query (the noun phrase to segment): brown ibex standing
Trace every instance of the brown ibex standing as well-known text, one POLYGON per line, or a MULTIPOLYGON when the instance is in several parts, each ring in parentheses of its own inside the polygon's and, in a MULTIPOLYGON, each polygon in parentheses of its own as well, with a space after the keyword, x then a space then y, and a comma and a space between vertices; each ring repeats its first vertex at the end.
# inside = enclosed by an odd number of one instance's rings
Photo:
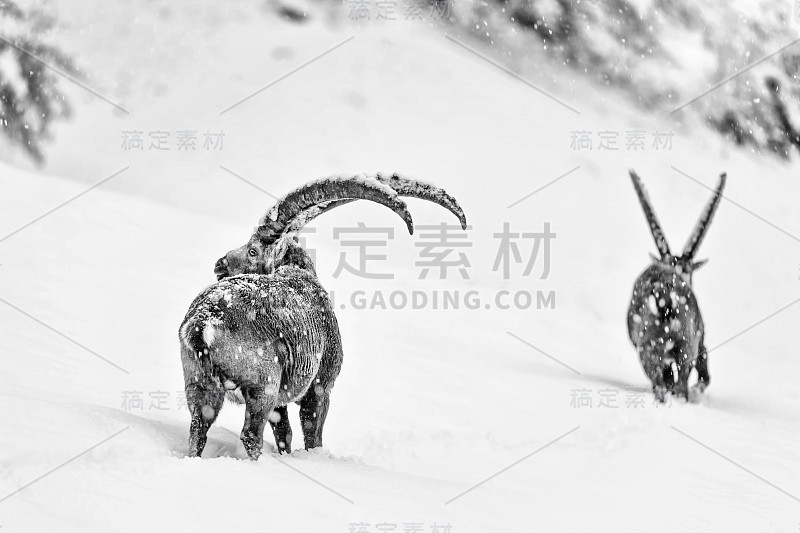
POLYGON ((402 196, 425 199, 445 207, 458 217, 462 227, 466 230, 466 218, 456 200, 444 191, 428 184, 394 175, 378 176, 332 177, 311 182, 286 195, 268 211, 247 243, 218 260, 215 267, 218 282, 206 289, 194 300, 179 330, 187 403, 191 415, 190 438, 190 456, 200 456, 205 445, 207 432, 219 413, 227 391, 240 391, 246 405, 246 417, 241 439, 249 456, 254 459, 260 457, 266 421, 270 421, 279 451, 291 451, 291 432, 286 405, 291 402, 299 402, 305 449, 321 446, 323 428, 329 405, 329 395, 341 368, 343 355, 337 321, 328 295, 318 281, 313 263, 308 255, 297 243, 297 232, 319 215, 331 209, 359 199, 371 200, 390 208, 404 220, 409 231, 413 234, 413 221, 402 196))
POLYGON ((703 392, 710 382, 707 351, 704 342, 704 325, 692 287, 693 272, 703 265, 705 261, 694 262, 694 257, 707 230, 722 196, 727 175, 721 174, 719 184, 696 225, 681 255, 673 256, 639 177, 631 170, 630 175, 660 255, 640 276, 635 283, 627 318, 629 336, 638 353, 645 372, 652 383, 656 398, 663 403, 667 392, 689 399, 688 381, 693 367, 697 370, 698 381, 692 392, 694 397, 703 392))

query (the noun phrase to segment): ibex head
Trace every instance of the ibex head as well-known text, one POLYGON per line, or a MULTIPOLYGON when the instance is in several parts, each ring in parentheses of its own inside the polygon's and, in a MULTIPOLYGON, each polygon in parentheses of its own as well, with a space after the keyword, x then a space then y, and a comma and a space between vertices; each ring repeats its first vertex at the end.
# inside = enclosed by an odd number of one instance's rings
POLYGON ((214 271, 218 280, 234 275, 248 273, 268 274, 281 265, 293 265, 314 273, 314 265, 307 253, 297 243, 297 234, 307 224, 319 215, 336 207, 361 199, 373 201, 391 209, 404 220, 410 234, 413 234, 413 221, 402 196, 424 199, 441 205, 458 217, 462 227, 466 230, 466 218, 457 201, 443 190, 426 183, 393 174, 389 176, 377 174, 346 177, 330 177, 310 182, 291 192, 278 201, 266 214, 246 244, 229 252, 217 261, 214 271))
POLYGON ((711 221, 722 197, 722 192, 726 182, 726 174, 722 172, 718 186, 701 215, 681 254, 677 256, 673 255, 662 230, 640 178, 632 169, 630 175, 659 253, 659 257, 651 256, 654 262, 680 275, 682 279, 691 285, 693 272, 705 264, 708 260, 695 261, 694 257, 707 231, 711 221))

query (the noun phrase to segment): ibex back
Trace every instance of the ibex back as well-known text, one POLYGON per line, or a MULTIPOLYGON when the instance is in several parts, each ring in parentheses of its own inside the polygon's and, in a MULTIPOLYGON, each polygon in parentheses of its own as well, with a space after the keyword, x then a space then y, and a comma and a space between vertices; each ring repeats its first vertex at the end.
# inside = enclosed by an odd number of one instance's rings
POLYGON ((207 431, 215 420, 228 393, 240 392, 246 406, 246 417, 241 439, 249 456, 256 460, 261 453, 265 423, 270 421, 279 451, 291 452, 291 433, 286 404, 298 401, 306 449, 320 446, 332 388, 341 368, 343 355, 337 321, 327 293, 320 284, 310 257, 297 243, 297 232, 323 212, 358 199, 367 199, 389 207, 403 219, 412 234, 413 222, 401 195, 433 201, 453 212, 466 229, 466 219, 457 201, 442 190, 427 184, 396 176, 378 176, 334 177, 308 183, 285 196, 270 209, 245 245, 229 252, 216 262, 215 271, 219 281, 201 293, 192 304, 180 328, 181 351, 187 401, 191 416, 190 437, 190 456, 199 456, 205 447, 207 431))
POLYGON ((725 173, 721 175, 719 184, 696 225, 681 255, 673 256, 639 177, 631 170, 632 180, 660 255, 640 276, 635 283, 627 317, 629 336, 639 355, 644 371, 652 383, 655 397, 663 403, 667 392, 689 399, 691 391, 693 400, 703 392, 710 382, 707 351, 704 342, 704 323, 692 287, 693 273, 706 261, 695 262, 694 257, 705 234, 721 198, 726 179, 725 173), (692 369, 696 369, 698 382, 690 391, 688 383, 692 369))

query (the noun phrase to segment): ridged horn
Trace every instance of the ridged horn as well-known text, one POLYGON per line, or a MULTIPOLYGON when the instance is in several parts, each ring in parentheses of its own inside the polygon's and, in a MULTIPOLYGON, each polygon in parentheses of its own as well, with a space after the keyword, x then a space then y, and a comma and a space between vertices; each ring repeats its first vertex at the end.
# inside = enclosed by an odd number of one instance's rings
POLYGON ((722 197, 722 192, 726 183, 726 173, 720 174, 720 181, 713 195, 707 204, 685 246, 683 252, 683 258, 692 259, 695 255, 707 231, 713 217, 722 197))
POLYGON ((294 190, 279 200, 263 217, 254 235, 264 242, 271 243, 284 234, 295 218, 303 216, 303 212, 321 204, 327 204, 321 212, 356 199, 370 200, 390 208, 405 221, 408 231, 413 234, 413 221, 405 203, 392 188, 373 178, 363 175, 348 177, 335 176, 312 181, 294 190))
POLYGON ((356 201, 356 199, 343 199, 323 202, 307 209, 298 214, 287 226, 283 232, 284 235, 297 232, 301 230, 309 223, 320 215, 337 207, 356 201))
POLYGON ((661 227, 655 214, 646 191, 639 176, 632 169, 629 172, 635 189, 649 226, 654 240, 660 254, 662 260, 672 255, 670 249, 661 227))
MULTIPOLYGON (((378 173, 367 177, 393 189, 398 196, 422 199, 435 203, 447 209, 459 219, 462 229, 466 229, 467 224, 465 214, 455 198, 442 189, 428 183, 394 174, 390 176, 378 173)), ((356 198, 349 198, 322 202, 307 209, 298 214, 286 227, 283 232, 284 234, 298 231, 318 216, 332 209, 356 200, 356 198)))
POLYGON ((395 173, 390 176, 386 176, 379 173, 374 178, 387 185, 397 192, 399 196, 416 198, 426 200, 438 204, 451 212, 459 219, 462 229, 466 230, 467 224, 465 214, 455 198, 448 194, 445 190, 428 183, 414 179, 401 176, 395 173))

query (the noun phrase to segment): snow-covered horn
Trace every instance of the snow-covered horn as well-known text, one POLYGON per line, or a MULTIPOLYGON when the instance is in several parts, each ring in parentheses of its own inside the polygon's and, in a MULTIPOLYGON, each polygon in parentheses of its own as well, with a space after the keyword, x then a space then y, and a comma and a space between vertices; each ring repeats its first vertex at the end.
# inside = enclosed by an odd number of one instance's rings
POLYGON ((303 216, 303 212, 321 204, 326 204, 317 215, 332 208, 356 199, 370 200, 390 208, 405 221, 408 231, 413 234, 413 221, 405 203, 392 188, 371 177, 361 175, 349 177, 335 176, 312 181, 294 190, 279 200, 263 217, 254 235, 263 242, 270 244, 286 233, 287 228, 294 226, 293 219, 303 216))
POLYGON ((671 254, 669 246, 656 216, 652 207, 647 193, 638 175, 632 170, 629 171, 635 189, 649 226, 656 245, 660 254, 662 261, 672 255, 671 254))
POLYGON ((356 199, 346 198, 348 199, 342 199, 322 202, 303 211, 293 218, 283 231, 283 235, 299 232, 309 223, 320 215, 337 207, 356 201, 356 199))
POLYGON ((726 173, 720 174, 720 181, 712 197, 707 204, 685 246, 682 254, 684 258, 692 259, 696 253, 706 233, 717 208, 721 200, 723 191, 726 181, 726 173))
MULTIPOLYGON (((382 185, 390 187, 398 196, 422 199, 435 203, 447 209, 459 219, 462 229, 466 229, 467 224, 465 214, 455 198, 442 189, 425 182, 401 176, 397 174, 388 175, 378 174, 365 177, 369 180, 374 180, 382 185)), ((285 234, 298 231, 318 216, 334 208, 351 202, 359 198, 347 198, 325 201, 304 210, 296 215, 287 225, 283 232, 285 234)))
POLYGON ((426 200, 438 204, 451 212, 459 219, 462 229, 466 229, 467 225, 465 214, 455 198, 450 195, 444 190, 437 187, 431 184, 418 180, 401 176, 395 173, 390 176, 383 175, 379 173, 374 178, 387 185, 397 192, 399 196, 416 198, 426 200))

